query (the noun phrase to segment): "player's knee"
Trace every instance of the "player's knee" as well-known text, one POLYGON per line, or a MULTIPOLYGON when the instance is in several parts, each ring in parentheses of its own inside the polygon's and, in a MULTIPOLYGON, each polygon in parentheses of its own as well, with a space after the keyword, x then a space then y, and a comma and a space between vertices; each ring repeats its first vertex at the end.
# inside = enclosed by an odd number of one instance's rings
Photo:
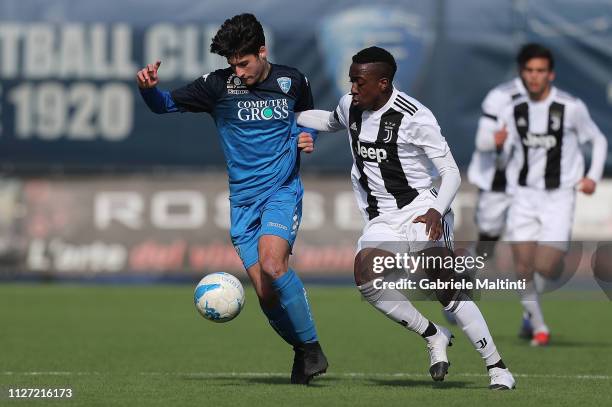
POLYGON ((354 280, 356 285, 358 286, 366 283, 367 282, 365 279, 365 275, 362 264, 361 263, 358 259, 358 257, 356 257, 354 263, 354 280))
POLYGON ((263 273, 272 279, 276 279, 280 277, 287 272, 287 268, 288 266, 286 262, 280 259, 275 258, 271 257, 272 258, 268 258, 260 259, 260 265, 263 273))
POLYGON ((426 259, 430 259, 430 261, 425 263, 418 271, 419 278, 425 278, 432 282, 436 282, 436 288, 433 293, 438 301, 445 307, 446 307, 461 294, 459 290, 455 288, 453 283, 460 278, 452 267, 446 265, 445 259, 454 255, 447 247, 433 247, 424 250, 419 254, 426 259))
POLYGON ((362 285, 372 280, 377 277, 377 273, 374 270, 373 265, 374 258, 377 252, 371 249, 363 249, 355 256, 354 267, 354 278, 356 286, 362 285))
POLYGON ((517 276, 518 276, 522 278, 531 278, 528 276, 531 276, 533 272, 533 266, 531 263, 527 262, 517 262, 515 267, 517 276))
POLYGON ((562 261, 558 261, 560 262, 545 264, 540 264, 536 263, 534 267, 534 272, 535 272, 549 279, 555 280, 560 277, 563 273, 564 269, 564 265, 562 261))

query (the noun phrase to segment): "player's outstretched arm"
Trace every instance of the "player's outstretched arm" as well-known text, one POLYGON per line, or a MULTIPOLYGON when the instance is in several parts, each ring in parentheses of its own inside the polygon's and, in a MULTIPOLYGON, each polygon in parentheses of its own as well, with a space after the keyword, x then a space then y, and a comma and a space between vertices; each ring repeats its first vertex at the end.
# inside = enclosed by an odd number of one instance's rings
POLYGON ((156 87, 159 81, 158 70, 161 64, 161 60, 157 60, 155 64, 147 64, 147 66, 137 72, 137 84, 140 89, 148 89, 156 87))
POLYGON ((136 75, 137 83, 142 97, 145 102, 151 111, 159 114, 164 113, 174 112, 178 111, 178 108, 174 102, 169 92, 158 90, 156 86, 159 82, 158 70, 162 62, 158 60, 155 64, 149 64, 144 68, 138 71, 136 75))
POLYGON ((333 112, 322 110, 316 110, 308 110, 296 113, 296 118, 298 126, 308 127, 318 131, 329 132, 337 131, 343 129, 344 127, 334 116, 333 112))

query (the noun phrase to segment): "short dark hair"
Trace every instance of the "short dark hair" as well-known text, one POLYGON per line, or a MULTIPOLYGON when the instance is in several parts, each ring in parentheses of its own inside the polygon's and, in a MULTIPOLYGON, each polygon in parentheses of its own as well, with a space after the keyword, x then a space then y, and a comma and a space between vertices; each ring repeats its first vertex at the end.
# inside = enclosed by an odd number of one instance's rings
POLYGON ((378 63, 386 65, 387 69, 382 74, 391 81, 392 81, 397 70, 397 64, 392 54, 380 47, 372 46, 373 47, 366 48, 360 51, 352 57, 352 62, 356 64, 378 63))
POLYGON ((522 68, 526 65, 528 61, 534 58, 543 58, 548 60, 549 64, 549 68, 551 71, 554 70, 554 58, 552 52, 547 48, 540 44, 536 43, 529 43, 522 46, 518 54, 517 53, 516 61, 519 67, 522 68))
POLYGON ((261 47, 265 45, 265 38, 263 28, 261 24, 252 13, 243 13, 235 16, 225 21, 217 32, 212 41, 210 47, 210 52, 214 53, 227 58, 252 54, 258 54, 261 47))

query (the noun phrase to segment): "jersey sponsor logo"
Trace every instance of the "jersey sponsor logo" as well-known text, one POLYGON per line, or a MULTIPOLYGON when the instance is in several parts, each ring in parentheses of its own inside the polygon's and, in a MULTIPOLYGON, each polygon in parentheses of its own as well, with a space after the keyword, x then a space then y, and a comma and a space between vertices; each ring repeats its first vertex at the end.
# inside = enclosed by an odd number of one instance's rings
POLYGON ((236 95, 243 94, 247 94, 249 93, 248 89, 246 85, 242 83, 242 81, 239 77, 234 74, 231 74, 226 83, 227 93, 236 95))
POLYGON ((549 150, 557 146, 557 139, 554 135, 546 134, 542 134, 527 132, 526 136, 522 140, 523 144, 527 147, 534 148, 544 148, 545 150, 549 150))
POLYGON ((280 77, 276 79, 282 91, 286 94, 288 93, 291 87, 291 83, 292 83, 291 79, 287 77, 280 77))
POLYGON ((371 162, 376 162, 380 163, 387 160, 388 154, 386 149, 379 147, 375 144, 369 143, 362 143, 358 139, 357 144, 356 153, 362 158, 366 161, 371 162))
POLYGON ((281 98, 283 99, 262 100, 250 101, 252 100, 241 101, 237 102, 237 116, 240 121, 253 121, 286 119, 289 115, 289 108, 287 99, 281 98))

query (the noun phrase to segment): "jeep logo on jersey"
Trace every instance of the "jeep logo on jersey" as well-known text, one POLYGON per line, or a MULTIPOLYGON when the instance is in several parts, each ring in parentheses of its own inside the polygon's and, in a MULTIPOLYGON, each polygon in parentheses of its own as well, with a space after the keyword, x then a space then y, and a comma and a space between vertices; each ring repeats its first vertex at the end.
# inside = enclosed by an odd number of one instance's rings
POLYGON ((434 24, 430 24, 432 7, 415 6, 412 1, 413 6, 408 11, 405 6, 394 6, 389 4, 384 7, 378 6, 350 6, 337 13, 325 18, 321 26, 318 43, 322 45, 324 68, 329 77, 333 78, 337 95, 341 96, 347 92, 347 78, 352 56, 361 49, 375 44, 392 52, 396 59, 398 68, 394 81, 407 89, 412 89, 429 60, 435 40, 434 24))
POLYGON ((387 152, 385 148, 376 147, 378 145, 371 143, 362 143, 358 139, 356 149, 356 153, 366 161, 371 162, 376 162, 380 163, 387 160, 387 152))
POLYGON ((282 91, 286 94, 288 93, 291 87, 291 79, 287 77, 280 77, 276 79, 282 91))
POLYGON ((242 121, 253 121, 279 119, 286 119, 289 115, 289 108, 287 99, 282 99, 247 101, 239 101, 237 104, 238 111, 237 112, 238 119, 242 121))
POLYGON ((543 148, 547 150, 554 148, 557 144, 557 140, 554 135, 544 134, 540 134, 528 132, 522 141, 525 146, 533 148, 543 148))

